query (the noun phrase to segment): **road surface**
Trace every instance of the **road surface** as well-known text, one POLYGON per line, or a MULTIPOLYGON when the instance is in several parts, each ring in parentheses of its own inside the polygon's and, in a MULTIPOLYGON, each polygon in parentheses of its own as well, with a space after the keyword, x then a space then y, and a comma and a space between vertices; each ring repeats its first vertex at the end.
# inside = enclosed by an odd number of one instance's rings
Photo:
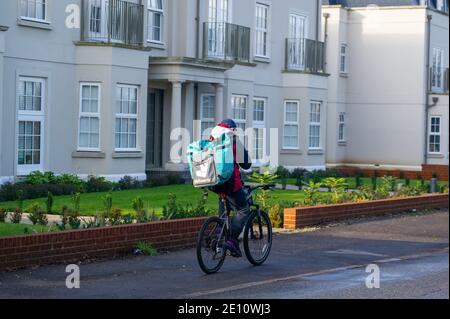
POLYGON ((215 275, 207 276, 202 273, 197 265, 195 250, 191 249, 169 253, 155 257, 133 257, 115 260, 101 261, 80 265, 81 280, 79 289, 67 289, 65 265, 57 265, 0 274, 0 298, 116 298, 171 299, 185 298, 190 299, 225 298, 238 299, 281 298, 285 299, 322 298, 449 298, 449 257, 448 253, 449 233, 449 210, 419 214, 362 220, 307 232, 275 235, 271 256, 263 267, 253 267, 244 259, 227 259, 221 272, 215 275), (373 263, 378 267, 380 276, 379 288, 367 288, 366 279, 370 274, 365 267, 373 263))

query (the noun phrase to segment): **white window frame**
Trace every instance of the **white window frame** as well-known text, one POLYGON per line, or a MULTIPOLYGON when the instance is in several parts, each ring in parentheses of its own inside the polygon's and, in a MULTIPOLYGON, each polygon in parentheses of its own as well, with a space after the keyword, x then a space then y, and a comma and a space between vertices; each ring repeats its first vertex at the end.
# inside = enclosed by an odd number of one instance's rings
POLYGON ((17 89, 16 98, 16 105, 17 115, 15 140, 16 146, 15 159, 17 174, 19 176, 29 175, 28 174, 34 171, 44 171, 45 134, 45 112, 47 100, 46 95, 46 80, 42 78, 29 77, 25 76, 20 76, 18 79, 18 83, 22 81, 27 82, 37 82, 41 84, 41 108, 39 111, 23 110, 19 110, 19 92, 17 89), (19 123, 20 121, 40 122, 41 125, 40 130, 40 165, 30 164, 19 164, 18 158, 19 152, 19 144, 18 140, 19 136, 19 123))
POLYGON ((101 151, 101 84, 97 82, 81 82, 79 88, 79 110, 78 125, 77 148, 78 151, 101 151), (98 147, 80 147, 81 123, 81 118, 98 118, 99 123, 98 142, 98 147), (98 89, 98 108, 96 113, 89 112, 83 112, 82 108, 83 96, 82 97, 83 91, 83 86, 89 86, 91 87, 96 86, 98 89))
POLYGON ((252 152, 253 152, 254 163, 256 166, 260 166, 263 159, 264 159, 266 148, 266 121, 267 107, 267 103, 268 99, 261 97, 256 97, 252 100, 254 101, 253 116, 253 148, 252 152), (261 150, 262 154, 262 158, 257 158, 257 155, 255 151, 257 151, 255 143, 255 139, 258 138, 258 133, 261 129, 263 134, 262 143, 262 148, 261 150), (256 120, 255 113, 256 112, 255 107, 255 102, 263 102, 263 120, 256 120))
POLYGON ((339 57, 339 69, 341 74, 348 74, 348 44, 344 43, 341 43, 340 48, 339 57), (343 49, 345 49, 345 52, 343 52, 343 49))
POLYGON ((202 128, 202 126, 204 122, 213 123, 213 128, 215 125, 216 120, 214 116, 214 118, 208 118, 204 117, 204 98, 207 97, 212 98, 213 103, 213 107, 214 115, 215 117, 215 99, 216 95, 214 94, 205 93, 200 95, 200 117, 201 123, 200 128, 201 132, 200 133, 202 138, 206 138, 206 137, 202 128))
POLYGON ((147 25, 148 23, 147 30, 147 40, 148 42, 162 45, 165 43, 164 40, 164 5, 165 5, 164 0, 160 0, 161 2, 161 9, 153 7, 151 5, 152 0, 148 0, 147 3, 147 25), (150 15, 153 14, 151 15, 158 14, 161 16, 160 36, 160 40, 156 40, 151 38, 153 36, 153 32, 154 25, 150 25, 150 15))
POLYGON ((321 130, 322 126, 321 127, 322 117, 322 102, 320 101, 312 101, 310 102, 309 123, 309 131, 308 146, 309 150, 321 150, 322 148, 322 142, 321 138, 322 138, 321 130), (318 128, 319 135, 314 138, 318 138, 318 144, 317 146, 313 146, 311 145, 312 133, 312 129, 313 127, 318 128), (315 112, 313 113, 313 107, 318 105, 319 109, 319 113, 315 112), (313 115, 317 116, 318 115, 319 119, 319 121, 313 121, 313 115))
MULTIPOLYGON (((428 138, 428 153, 431 154, 442 154, 442 116, 440 115, 430 115, 429 119, 428 138), (439 136, 439 152, 432 151, 430 150, 431 142, 431 136, 439 136), (439 121, 439 131, 437 132, 432 132, 432 119, 433 119, 438 117, 439 121)), ((433 143, 436 144, 438 143, 433 143)))
POLYGON ((19 0, 20 19, 25 20, 43 23, 49 23, 48 18, 48 4, 49 0, 19 0), (42 5, 43 3, 44 7, 43 18, 32 17, 28 11, 29 9, 29 3, 34 3, 35 10, 34 15, 37 16, 37 8, 38 8, 37 4, 38 2, 42 5), (29 15, 22 15, 22 11, 23 7, 26 3, 27 7, 27 14, 29 15))
POLYGON ((239 124, 244 124, 245 128, 247 129, 248 109, 248 97, 247 95, 243 95, 233 94, 231 98, 232 102, 232 108, 233 118, 236 124, 239 126, 239 124), (245 115, 245 119, 237 118, 234 116, 236 115, 235 111, 238 110, 242 110, 242 108, 236 108, 233 100, 237 98, 241 98, 245 100, 245 109, 244 107, 245 115))
POLYGON ((438 92, 440 93, 444 91, 444 50, 440 48, 436 47, 434 47, 432 53, 433 51, 432 59, 431 64, 432 62, 431 83, 431 91, 434 92, 438 92), (440 85, 436 85, 439 84, 440 82, 440 85))
POLYGON ((282 148, 286 150, 299 150, 300 146, 300 101, 298 100, 285 100, 284 103, 283 124, 283 131, 282 148), (294 147, 285 145, 285 130, 286 126, 296 126, 297 128, 297 146, 294 147), (295 103, 297 108, 297 119, 294 123, 294 121, 288 121, 286 120, 287 110, 287 104, 289 103, 295 103))
POLYGON ((270 59, 270 26, 271 22, 270 13, 270 5, 268 4, 257 2, 255 8, 255 57, 270 59), (265 41, 266 42, 261 45, 265 46, 266 54, 258 52, 259 46, 260 44, 258 40, 258 34, 266 34, 265 41), (263 12, 267 12, 265 17, 266 21, 266 28, 258 26, 258 13, 260 9, 262 13, 263 12))
POLYGON ((338 142, 346 142, 346 114, 345 112, 341 112, 338 116, 338 142))
POLYGON ((140 88, 138 85, 118 84, 116 86, 116 95, 119 88, 136 89, 136 114, 121 113, 117 113, 117 108, 116 110, 118 100, 116 96, 115 103, 115 107, 114 128, 114 148, 116 152, 133 152, 140 151, 139 142, 138 144, 139 138, 139 120, 138 116, 139 112, 139 100, 140 88), (136 119, 136 140, 134 148, 129 148, 117 147, 116 142, 116 120, 120 118, 121 119, 136 119))

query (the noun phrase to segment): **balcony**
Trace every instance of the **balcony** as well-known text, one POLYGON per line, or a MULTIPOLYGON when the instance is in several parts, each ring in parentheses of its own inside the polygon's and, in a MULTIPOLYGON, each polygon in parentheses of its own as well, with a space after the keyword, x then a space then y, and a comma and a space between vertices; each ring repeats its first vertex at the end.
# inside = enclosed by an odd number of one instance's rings
POLYGON ((432 93, 449 93, 449 68, 433 67, 429 69, 430 75, 429 91, 432 93))
POLYGON ((288 38, 286 41, 286 70, 291 71, 302 71, 310 73, 325 73, 325 58, 324 43, 322 42, 304 38, 288 38))
POLYGON ((142 5, 120 0, 82 0, 82 12, 81 41, 115 43, 136 46, 142 46, 144 42, 144 6, 142 5))
POLYGON ((246 62, 250 62, 250 28, 238 25, 227 23, 220 23, 206 22, 204 24, 203 55, 204 59, 214 59, 230 61, 246 62))

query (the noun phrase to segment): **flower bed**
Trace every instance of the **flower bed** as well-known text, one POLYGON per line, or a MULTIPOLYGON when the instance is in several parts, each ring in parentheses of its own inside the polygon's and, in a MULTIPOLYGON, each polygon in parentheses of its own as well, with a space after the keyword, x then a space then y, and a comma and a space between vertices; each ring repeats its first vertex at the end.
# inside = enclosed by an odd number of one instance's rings
POLYGON ((426 195, 402 198, 393 198, 356 203, 350 203, 331 205, 312 206, 308 207, 288 208, 284 210, 284 229, 294 229, 316 225, 328 222, 351 218, 365 216, 371 216, 390 213, 398 213, 418 209, 449 208, 449 194, 434 194, 432 195, 426 195))

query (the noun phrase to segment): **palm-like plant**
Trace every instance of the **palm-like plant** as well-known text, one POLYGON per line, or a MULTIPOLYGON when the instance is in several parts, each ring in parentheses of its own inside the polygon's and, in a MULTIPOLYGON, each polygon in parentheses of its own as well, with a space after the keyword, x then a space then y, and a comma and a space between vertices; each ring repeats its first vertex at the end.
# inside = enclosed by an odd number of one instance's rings
MULTIPOLYGON (((267 171, 263 173, 253 172, 249 177, 249 181, 252 182, 259 184, 270 184, 274 182, 278 177, 277 175, 269 173, 267 171)), ((270 199, 269 190, 260 189, 256 194, 256 198, 258 202, 263 209, 267 209, 268 207, 268 203, 270 199)))
POLYGON ((348 185, 345 178, 339 178, 329 177, 331 178, 326 178, 323 182, 324 186, 328 187, 332 192, 333 193, 332 198, 333 202, 336 203, 340 202, 342 198, 345 191, 345 188, 349 186, 348 185))
POLYGON ((317 183, 312 181, 309 183, 304 183, 305 186, 304 191, 305 195, 304 204, 308 206, 312 206, 317 204, 317 196, 315 196, 319 193, 319 189, 324 185, 320 182, 317 183))

